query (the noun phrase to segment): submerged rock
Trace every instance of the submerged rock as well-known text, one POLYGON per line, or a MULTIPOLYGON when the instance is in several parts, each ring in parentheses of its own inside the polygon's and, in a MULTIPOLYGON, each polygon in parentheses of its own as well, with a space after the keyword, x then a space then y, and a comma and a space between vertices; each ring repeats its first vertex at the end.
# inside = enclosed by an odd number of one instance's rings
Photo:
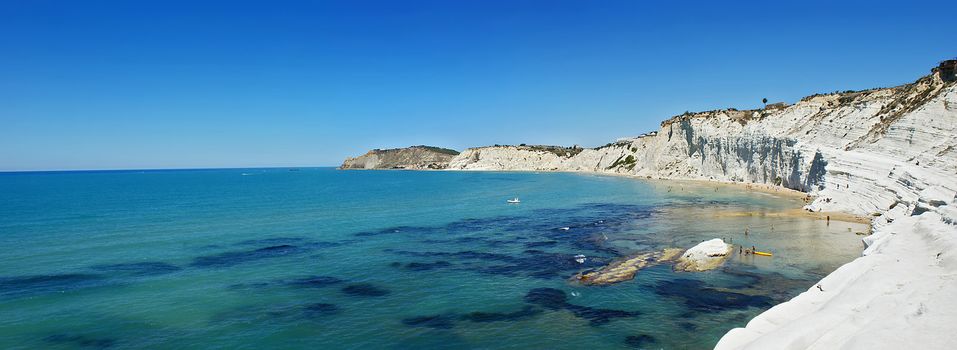
POLYGON ((681 253, 682 249, 669 248, 662 251, 640 254, 622 259, 617 260, 597 270, 573 276, 573 280, 585 285, 606 285, 616 283, 633 279, 635 275, 639 270, 648 266, 673 260, 681 253))
POLYGON ((390 294, 389 290, 385 289, 369 283, 354 283, 356 284, 351 284, 341 289, 341 291, 348 295, 354 296, 367 297, 381 297, 390 294))
POLYGON ((76 347, 83 348, 104 349, 112 347, 116 344, 117 340, 110 338, 103 338, 95 337, 79 334, 69 334, 60 333, 56 334, 52 334, 42 339, 48 343, 60 345, 72 345, 76 347))
POLYGON ((429 315, 425 316, 420 316, 403 319, 402 323, 407 326, 414 327, 421 327, 437 329, 450 329, 454 327, 454 318, 448 315, 429 315))
POLYGON ((705 271, 713 269, 721 265, 731 252, 732 246, 726 243, 718 237, 711 240, 700 243, 685 252, 678 260, 674 267, 675 271, 687 271, 691 272, 698 271, 705 271))
POLYGON ((619 318, 627 318, 639 316, 640 312, 595 308, 568 303, 566 295, 564 291, 552 288, 536 288, 529 291, 526 295, 524 299, 527 303, 534 304, 550 310, 566 310, 571 312, 577 317, 588 320, 591 326, 600 326, 609 323, 612 319, 619 318))
POLYGON ((550 288, 535 288, 528 292, 524 298, 525 302, 538 305, 552 310, 556 310, 564 308, 568 305, 566 293, 558 289, 550 288))
POLYGON ((657 343, 657 340, 653 337, 649 335, 645 334, 634 336, 628 336, 625 340, 625 344, 630 347, 634 347, 641 348, 647 346, 648 344, 652 344, 657 343))

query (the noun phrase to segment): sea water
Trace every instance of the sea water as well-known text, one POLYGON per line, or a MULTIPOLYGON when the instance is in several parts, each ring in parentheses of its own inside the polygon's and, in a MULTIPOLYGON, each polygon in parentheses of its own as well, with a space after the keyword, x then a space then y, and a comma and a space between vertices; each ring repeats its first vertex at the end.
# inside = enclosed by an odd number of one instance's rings
POLYGON ((328 168, 0 173, 0 349, 60 348, 256 349, 271 348, 365 349, 416 349, 449 348, 519 349, 710 348, 730 328, 744 326, 751 317, 812 287, 824 275, 860 255, 862 225, 759 214, 799 208, 801 201, 735 187, 562 173, 343 171, 328 168), (605 287, 582 286, 569 281, 576 273, 601 266, 621 257, 673 247, 687 248, 712 237, 774 253, 773 258, 734 254, 720 269, 700 273, 674 272, 667 263, 641 270, 633 280, 605 287), (587 257, 583 264, 574 260, 578 253, 587 257), (518 196, 521 204, 505 203, 518 196))

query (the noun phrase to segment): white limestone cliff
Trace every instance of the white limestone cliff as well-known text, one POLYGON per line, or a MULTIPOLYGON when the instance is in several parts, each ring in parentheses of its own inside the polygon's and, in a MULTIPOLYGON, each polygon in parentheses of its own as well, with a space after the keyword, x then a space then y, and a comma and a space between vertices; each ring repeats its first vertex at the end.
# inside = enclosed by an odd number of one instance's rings
POLYGON ((481 147, 466 150, 448 162, 451 170, 572 171, 610 173, 669 179, 694 179, 771 184, 807 192, 816 197, 805 209, 816 211, 836 211, 873 216, 873 235, 865 237, 866 255, 846 264, 803 294, 756 317, 744 328, 734 329, 722 338, 717 348, 833 349, 838 348, 868 349, 913 346, 920 348, 944 348, 957 342, 957 333, 948 328, 957 323, 957 249, 957 105, 956 61, 945 61, 929 75, 909 84, 891 88, 810 96, 793 105, 746 111, 724 110, 684 114, 665 121, 657 132, 570 154, 513 146, 481 147))

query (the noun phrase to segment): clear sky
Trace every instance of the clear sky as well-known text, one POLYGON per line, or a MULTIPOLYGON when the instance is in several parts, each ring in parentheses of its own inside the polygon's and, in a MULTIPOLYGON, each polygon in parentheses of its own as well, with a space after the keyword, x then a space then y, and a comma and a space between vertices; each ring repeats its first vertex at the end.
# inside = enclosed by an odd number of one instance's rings
POLYGON ((813 93, 897 85, 915 80, 942 59, 957 56, 954 38, 957 1, 776 2, 718 1, 487 1, 202 1, 86 1, 0 0, 0 170, 96 169, 338 165, 345 156, 362 154, 368 149, 426 144, 461 149, 472 146, 522 143, 594 146, 656 129, 661 120, 682 112, 732 107, 742 109, 760 106, 761 99, 791 102, 813 93))

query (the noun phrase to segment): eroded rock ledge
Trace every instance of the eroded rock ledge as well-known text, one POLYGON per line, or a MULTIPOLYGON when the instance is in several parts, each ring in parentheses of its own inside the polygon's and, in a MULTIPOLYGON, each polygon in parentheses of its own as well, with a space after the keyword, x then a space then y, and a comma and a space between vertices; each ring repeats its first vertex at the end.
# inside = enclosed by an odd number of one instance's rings
POLYGON ((657 264, 672 261, 682 253, 683 249, 673 248, 669 248, 661 251, 640 254, 617 260, 597 270, 584 272, 573 277, 573 281, 576 281, 584 285, 607 285, 634 279, 635 275, 640 269, 657 264))

